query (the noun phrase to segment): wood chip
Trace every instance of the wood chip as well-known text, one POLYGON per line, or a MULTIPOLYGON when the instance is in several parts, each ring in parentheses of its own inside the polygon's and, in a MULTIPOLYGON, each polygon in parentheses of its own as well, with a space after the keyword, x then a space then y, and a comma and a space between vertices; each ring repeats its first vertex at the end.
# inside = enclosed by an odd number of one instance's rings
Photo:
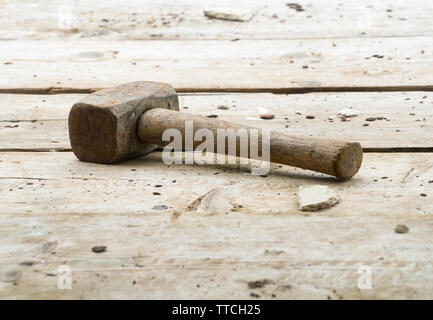
POLYGON ((331 207, 340 202, 340 198, 338 196, 333 190, 326 186, 322 185, 305 185, 298 188, 298 206, 300 210, 305 211, 315 211, 331 207))
POLYGON ((276 116, 273 114, 261 114, 259 115, 261 119, 268 120, 270 120, 274 118, 276 116))
POLYGON ((246 22, 250 21, 255 14, 254 12, 248 10, 220 9, 214 9, 212 10, 204 10, 203 12, 205 16, 211 19, 215 19, 231 21, 246 22))
POLYGON ((219 105, 217 108, 221 110, 227 110, 230 108, 228 106, 224 105, 219 105))
POLYGON ((354 109, 348 108, 347 108, 340 110, 338 113, 339 116, 350 117, 355 117, 360 115, 360 111, 354 109))

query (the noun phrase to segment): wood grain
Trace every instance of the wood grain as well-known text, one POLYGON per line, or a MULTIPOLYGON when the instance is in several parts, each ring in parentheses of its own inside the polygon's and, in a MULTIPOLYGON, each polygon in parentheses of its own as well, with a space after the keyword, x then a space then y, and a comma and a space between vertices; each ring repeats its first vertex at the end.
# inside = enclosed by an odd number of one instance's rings
POLYGON ((422 197, 421 193, 430 194, 433 184, 428 182, 433 179, 432 165, 429 153, 401 153, 365 154, 364 163, 358 175, 346 182, 339 182, 335 179, 318 173, 291 167, 272 165, 270 174, 265 178, 251 174, 249 165, 165 165, 161 159, 161 153, 156 152, 142 158, 113 165, 105 165, 80 162, 71 152, 55 153, 44 152, 38 153, 2 152, 0 166, 2 188, 3 212, 16 213, 29 211, 41 214, 48 211, 87 213, 113 213, 117 212, 132 213, 152 213, 152 207, 159 204, 167 204, 174 211, 182 211, 199 196, 216 187, 226 187, 234 192, 225 196, 242 205, 247 209, 238 211, 261 214, 272 213, 297 213, 296 198, 293 194, 300 185, 313 183, 326 184, 336 189, 343 199, 342 203, 322 213, 340 216, 364 215, 409 216, 419 214, 430 214, 433 208, 433 204, 428 197, 422 197), (143 197, 137 197, 136 193, 142 193, 143 197), (364 204, 362 210, 358 207, 360 203, 364 204), (157 191, 162 195, 152 195, 157 191), (254 203, 248 204, 254 199, 254 203))
POLYGON ((286 5, 287 1, 275 0, 266 1, 252 0, 240 0, 236 1, 220 0, 214 4, 204 0, 196 1, 180 0, 175 2, 168 0, 131 0, 121 5, 115 0, 97 1, 89 2, 82 0, 72 2, 48 0, 46 1, 1 1, 0 6, 0 39, 75 39, 79 38, 124 40, 129 39, 168 39, 172 40, 221 39, 287 39, 369 37, 385 37, 431 35, 433 30, 430 21, 433 11, 432 4, 428 1, 385 0, 380 2, 371 0, 361 2, 354 0, 345 1, 329 0, 324 3, 318 0, 308 1, 303 0, 297 1, 304 11, 297 11, 286 5), (254 17, 248 22, 238 22, 209 19, 202 14, 204 9, 230 9, 236 13, 245 11, 255 13, 254 17))
MULTIPOLYGON (((433 96, 430 92, 394 92, 390 93, 316 93, 293 95, 271 94, 184 94, 179 96, 181 111, 204 115, 217 115, 218 119, 227 120, 238 124, 273 130, 291 135, 354 141, 359 141, 363 147, 369 150, 394 151, 419 151, 433 149, 431 135, 433 116, 432 112, 433 96), (337 115, 340 110, 350 107, 361 112, 359 116, 342 121, 337 115), (275 114, 274 120, 261 120, 259 114, 264 112, 275 114), (388 120, 364 121, 370 117, 388 118, 388 120), (218 109, 220 105, 228 106, 228 110, 218 109), (309 115, 313 115, 315 119, 305 119, 309 115), (335 118, 331 123, 330 117, 335 118)), ((71 106, 85 96, 72 94, 50 95, 22 95, 2 94, 0 101, 0 150, 70 150, 66 118, 71 106)))
POLYGON ((282 93, 338 90, 374 90, 378 91, 395 90, 433 90, 433 75, 429 72, 433 59, 433 52, 427 49, 433 45, 433 37, 392 37, 390 38, 289 40, 277 40, 261 41, 257 40, 227 41, 99 41, 86 40, 64 41, 0 41, 0 91, 13 93, 74 92, 114 86, 131 81, 146 80, 170 83, 180 92, 209 91, 243 91, 252 92, 269 91, 282 93))
POLYGON ((158 153, 119 165, 94 165, 77 161, 71 153, 21 153, 0 153, 0 191, 2 199, 1 249, 0 274, 17 269, 23 274, 15 286, 12 282, 0 282, 0 298, 218 298, 249 299, 252 291, 262 298, 308 298, 329 299, 370 298, 431 298, 433 261, 430 256, 433 206, 429 198, 433 193, 432 172, 433 164, 430 154, 366 154, 364 165, 357 176, 344 183, 287 167, 274 167, 267 178, 250 175, 246 167, 220 166, 165 166, 158 153), (314 183, 329 185, 341 196, 342 202, 330 209, 306 215, 296 208, 296 191, 299 186, 314 183), (215 187, 235 209, 227 214, 186 210, 191 202, 215 187), (72 290, 59 290, 57 269, 61 264, 72 267, 72 290), (362 264, 372 268, 373 289, 358 290, 358 269, 362 264), (249 289, 247 282, 268 279, 270 284, 258 289, 249 289), (394 233, 395 225, 405 223, 411 230, 406 234, 394 233), (107 253, 95 254, 90 249, 97 245, 107 245, 107 253), (156 210, 155 206, 163 205, 168 209, 156 210))
POLYGON ((433 185, 432 138, 433 44, 432 3, 424 1, 387 0, 381 1, 297 1, 304 11, 288 7, 286 1, 222 0, 210 5, 207 1, 132 0, 121 4, 117 1, 22 1, 0 1, 0 236, 0 299, 324 299, 432 299, 433 275, 432 243, 433 185), (180 93, 181 110, 197 114, 302 137, 360 141, 365 150, 387 153, 366 153, 359 174, 345 182, 297 168, 274 165, 266 177, 252 175, 250 165, 164 165, 159 152, 117 165, 101 165, 79 162, 70 151, 66 119, 71 106, 88 92, 136 80, 170 82, 180 93), (306 214, 297 209, 297 189, 306 184, 326 185, 335 190, 342 201, 330 209, 306 214), (254 12, 253 18, 246 23, 205 18, 203 10, 219 7, 254 12), (58 267, 64 265, 72 267, 72 290, 60 290, 58 267), (359 266, 371 268, 372 290, 359 289, 359 266), (341 121, 337 113, 346 107, 358 110, 361 115, 341 121), (263 288, 250 289, 248 282, 266 279, 263 288), (401 235, 393 231, 398 224, 408 225, 409 232, 401 235), (107 252, 93 253, 92 246, 107 245, 107 252), (260 112, 274 114, 273 120, 259 119, 260 112), (18 276, 8 282, 8 271, 18 276))

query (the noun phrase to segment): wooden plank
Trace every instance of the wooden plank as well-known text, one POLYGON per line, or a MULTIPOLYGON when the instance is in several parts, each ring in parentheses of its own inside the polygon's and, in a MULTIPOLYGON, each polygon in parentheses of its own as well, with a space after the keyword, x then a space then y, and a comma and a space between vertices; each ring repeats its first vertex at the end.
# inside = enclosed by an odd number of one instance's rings
POLYGON ((152 213, 153 206, 163 204, 170 206, 170 210, 184 211, 189 204, 199 196, 216 187, 225 187, 231 192, 226 196, 245 207, 241 211, 250 211, 258 214, 275 213, 290 213, 297 212, 294 193, 301 184, 318 182, 329 185, 338 190, 344 201, 339 205, 327 211, 326 214, 345 216, 363 215, 406 216, 431 213, 433 209, 433 202, 420 195, 432 193, 433 166, 430 154, 366 154, 361 171, 353 179, 340 184, 336 179, 308 171, 284 166, 274 166, 268 178, 252 175, 246 166, 227 165, 221 166, 178 165, 168 166, 163 163, 159 152, 134 160, 115 165, 102 165, 79 162, 71 152, 59 153, 41 153, 1 152, 0 157, 3 213, 19 214, 27 209, 34 213, 41 213, 49 211, 61 212, 92 213, 152 213), (139 194, 143 194, 132 202, 130 196, 139 194), (367 203, 362 210, 357 209, 360 203, 367 203), (253 198, 258 200, 252 204, 247 203, 253 198), (152 195, 157 191, 162 195, 152 195), (98 201, 88 201, 93 198, 98 201))
POLYGON ((257 0, 243 0, 237 1, 221 0, 213 5, 204 0, 191 2, 187 0, 172 1, 150 0, 144 1, 134 0, 123 3, 113 0, 87 2, 82 0, 72 2, 50 0, 46 1, 21 1, 17 2, 5 1, 0 2, 0 39, 48 39, 57 38, 126 39, 244 39, 333 38, 340 37, 385 37, 396 36, 431 35, 433 30, 429 19, 433 14, 433 5, 429 2, 420 0, 408 2, 403 0, 370 1, 351 1, 330 0, 324 4, 320 1, 297 1, 304 11, 297 11, 286 5, 287 1, 273 0, 264 2, 257 0), (248 22, 237 22, 209 19, 203 15, 203 9, 226 8, 240 12, 255 12, 254 17, 248 22))
POLYGON ((71 153, 0 153, 0 184, 2 216, 0 246, 0 273, 19 271, 23 276, 13 282, 0 282, 0 298, 219 298, 248 299, 252 292, 263 298, 307 298, 330 299, 371 298, 416 298, 431 299, 433 266, 431 236, 433 225, 430 216, 433 212, 432 202, 428 200, 433 194, 433 163, 430 154, 366 154, 364 165, 354 179, 342 183, 288 167, 274 167, 266 179, 229 166, 166 166, 160 161, 158 152, 144 158, 113 166, 87 164, 77 161, 71 153), (325 211, 306 214, 296 210, 296 192, 298 186, 312 183, 327 185, 336 190, 342 199, 341 203, 325 211), (226 214, 185 211, 190 202, 215 187, 238 208, 226 214), (60 264, 72 267, 72 290, 60 290, 56 273, 60 264), (357 286, 361 264, 371 268, 373 289, 361 291, 357 286), (270 282, 262 288, 250 289, 247 282, 265 279, 270 282), (402 222, 411 228, 408 234, 395 234, 394 227, 402 222), (108 252, 97 254, 92 252, 91 247, 106 244, 108 252), (168 210, 153 210, 154 205, 166 205, 168 210), (156 190, 160 191, 159 197, 152 194, 156 190))
MULTIPOLYGON (((13 298, 206 298, 210 299, 291 298, 343 299, 358 298, 432 298, 433 259, 431 242, 433 203, 433 163, 430 153, 366 154, 360 173, 353 179, 342 183, 328 177, 298 169, 273 165, 268 177, 252 176, 247 165, 165 166, 159 152, 121 164, 108 166, 79 162, 71 152, 13 152, 9 150, 69 150, 66 119, 70 106, 84 95, 0 95, 0 100, 0 207, 2 218, 0 225, 0 299, 13 298), (331 186, 343 201, 329 210, 306 214, 296 208, 296 193, 299 186, 314 183, 331 186), (57 288, 59 265, 72 267, 72 291, 57 288), (365 291, 358 288, 360 265, 371 267, 373 288, 365 291), (199 197, 216 188, 217 200, 209 196, 210 209, 190 209, 199 197), (395 234, 395 225, 403 223, 411 227, 408 234, 395 234), (266 279, 263 288, 250 289, 248 282, 266 279), (94 245, 108 245, 108 251, 98 254, 91 251, 94 245), (21 275, 7 283, 8 270, 21 275)), ((301 135, 356 140, 371 150, 433 150, 431 136, 433 76, 429 72, 432 61, 431 3, 407 3, 403 0, 361 3, 356 1, 300 2, 305 11, 298 12, 286 6, 286 1, 242 1, 235 4, 242 9, 258 10, 250 22, 211 21, 203 16, 205 2, 131 1, 121 6, 114 1, 85 3, 80 0, 71 5, 72 25, 59 31, 58 16, 68 3, 57 1, 35 2, 0 2, 0 92, 79 93, 143 78, 172 83, 179 92, 206 92, 179 97, 184 111, 217 115, 222 119, 301 135), (296 95, 262 93, 246 94, 211 94, 207 92, 288 92, 331 91, 367 91, 424 90, 419 92, 319 93, 296 95), (327 119, 348 106, 361 111, 361 115, 346 122, 327 119), (260 120, 258 107, 276 115, 275 120, 260 120), (366 117, 388 118, 371 122, 364 128, 366 117), (229 106, 228 110, 217 109, 218 104, 229 106), (316 119, 306 120, 305 115, 314 115, 316 119)), ((235 10, 233 0, 218 3, 235 10)))
MULTIPOLYGON (((314 137, 353 140, 361 142, 364 148, 376 150, 433 150, 433 142, 429 138, 433 124, 433 114, 431 110, 433 102, 433 95, 429 92, 391 92, 387 93, 316 93, 293 95, 264 93, 260 94, 180 94, 180 105, 183 112, 207 115, 215 114, 222 119, 256 127, 265 128, 302 136, 309 135, 314 137), (361 111, 360 115, 343 122, 337 116, 339 111, 348 107, 361 111), (258 115, 265 109, 276 116, 271 120, 261 120, 258 115), (383 117, 389 120, 364 121, 369 117, 383 117), (314 115, 316 119, 306 119, 306 115, 314 115), (217 109, 221 105, 227 106, 228 110, 217 109), (335 117, 332 123, 328 117, 335 117)), ((66 94, 54 95, 24 95, 2 94, 0 101, 0 150, 70 150, 66 118, 72 104, 82 99, 85 95, 66 94)))
POLYGON ((13 219, 14 226, 7 222, 9 242, 12 237, 9 232, 17 232, 15 238, 18 245, 6 244, 15 251, 6 255, 1 264, 1 270, 21 270, 22 276, 15 284, 0 282, 0 299, 236 299, 251 299, 253 293, 265 299, 432 299, 432 269, 430 236, 432 231, 431 219, 426 217, 386 220, 382 218, 332 219, 279 216, 250 218, 247 214, 227 217, 200 217, 188 215, 173 223, 164 213, 140 219, 126 215, 77 217, 70 215, 59 217, 41 217, 32 225, 25 219, 13 219), (373 289, 360 291, 357 287, 360 266, 370 267, 373 289), (72 290, 60 290, 58 268, 65 265, 72 269, 72 290), (394 234, 393 227, 402 221, 412 228, 408 234, 394 234), (57 246, 44 253, 34 253, 34 247, 39 248, 49 241, 57 242, 57 246), (257 289, 249 289, 248 282, 267 279, 269 284, 257 289), (103 244, 108 246, 107 252, 100 254, 91 253, 91 247, 103 244), (18 264, 28 261, 36 263, 28 268, 18 264), (17 223, 24 224, 19 231, 17 223))
POLYGON ((65 92, 113 86, 135 80, 150 80, 170 83, 179 91, 245 91, 302 92, 306 90, 324 91, 329 90, 433 90, 433 75, 428 71, 433 62, 433 54, 427 49, 433 45, 433 37, 391 38, 354 39, 279 40, 261 41, 254 40, 233 41, 92 41, 88 40, 66 41, 44 41, 42 46, 39 41, 0 41, 0 73, 0 92, 17 92, 35 90, 39 92, 65 92))

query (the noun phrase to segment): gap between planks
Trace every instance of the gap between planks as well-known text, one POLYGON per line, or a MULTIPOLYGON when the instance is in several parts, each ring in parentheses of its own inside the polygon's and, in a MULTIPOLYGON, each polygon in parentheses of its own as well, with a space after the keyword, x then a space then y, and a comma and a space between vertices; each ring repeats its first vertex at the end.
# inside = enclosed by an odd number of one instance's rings
POLYGON ((155 41, 151 42, 131 41, 0 41, 6 49, 0 51, 0 68, 4 74, 0 87, 3 92, 15 93, 19 90, 44 93, 72 91, 86 93, 98 88, 110 87, 126 82, 145 79, 169 83, 180 92, 258 92, 293 93, 335 91, 433 90, 433 82, 431 74, 427 72, 432 60, 431 53, 427 50, 433 39, 427 36, 414 38, 393 38, 331 41, 327 40, 293 41, 255 41, 251 40, 235 42, 221 41, 192 42, 184 41, 155 41))
MULTIPOLYGON (((333 92, 337 93, 342 92, 403 92, 408 91, 412 92, 421 91, 433 91, 433 85, 416 85, 414 86, 384 86, 358 87, 354 86, 328 87, 305 87, 293 88, 289 87, 275 88, 197 88, 175 88, 177 93, 262 93, 285 94, 301 94, 327 92, 333 92)), ((57 87, 50 87, 48 88, 8 88, 0 89, 0 94, 74 94, 89 94, 104 88, 79 88, 57 87)))
MULTIPOLYGON (((392 148, 363 148, 363 153, 429 153, 433 152, 433 147, 408 147, 396 148, 390 147, 392 148)), ((0 152, 72 152, 72 148, 27 148, 23 149, 17 148, 0 148, 0 152)), ((162 147, 155 150, 156 151, 163 151, 162 147)))
MULTIPOLYGON (((303 135, 307 132, 312 137, 326 137, 330 139, 342 139, 350 141, 359 141, 364 148, 364 152, 399 153, 433 152, 433 144, 427 138, 431 130, 433 118, 431 111, 433 97, 427 92, 365 93, 315 93, 296 95, 288 95, 265 93, 223 93, 207 93, 198 94, 190 93, 180 93, 179 97, 181 109, 186 112, 204 115, 215 114, 222 119, 255 127, 272 129, 294 135, 303 135), (329 116, 336 117, 338 111, 349 106, 359 109, 361 115, 346 122, 329 122, 329 116), (265 108, 276 117, 272 120, 259 120, 257 107, 265 108), (390 121, 374 121, 367 129, 363 126, 364 118, 374 116, 386 117, 390 121), (229 106, 229 110, 220 110, 216 107, 222 104, 229 106), (312 120, 304 120, 307 114, 314 114, 316 118, 312 120), (421 122, 419 117, 426 120, 421 122)), ((83 98, 86 94, 56 94, 52 95, 4 94, 0 100, 0 152, 71 152, 67 130, 67 119, 70 106, 83 98)))

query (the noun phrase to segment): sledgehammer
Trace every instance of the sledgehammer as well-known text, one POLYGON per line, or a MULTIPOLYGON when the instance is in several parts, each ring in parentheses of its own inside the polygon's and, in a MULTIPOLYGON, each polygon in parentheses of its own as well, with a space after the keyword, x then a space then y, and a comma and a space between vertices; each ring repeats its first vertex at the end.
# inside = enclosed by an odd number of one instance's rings
MULTIPOLYGON (((163 131, 174 128, 180 131, 185 140, 185 121, 192 120, 194 125, 194 132, 201 129, 207 129, 216 135, 218 129, 228 129, 241 130, 259 129, 197 115, 180 112, 177 94, 171 86, 165 83, 149 82, 132 82, 112 88, 102 89, 91 94, 79 102, 74 104, 70 111, 68 121, 70 142, 74 153, 81 161, 109 164, 141 156, 170 143, 162 140, 163 131)), ((273 162, 311 170, 334 176, 342 180, 351 178, 359 171, 363 155, 361 145, 357 142, 349 142, 308 138, 291 136, 283 133, 270 131, 270 161, 273 162)), ((239 156, 239 141, 235 141, 237 146, 236 152, 239 156)), ((224 151, 214 151, 228 154, 228 149, 224 147, 224 151)), ((256 158, 249 151, 248 158, 256 158)), ((260 140, 263 134, 259 134, 260 140)), ((194 143, 193 148, 198 144, 194 143)))

